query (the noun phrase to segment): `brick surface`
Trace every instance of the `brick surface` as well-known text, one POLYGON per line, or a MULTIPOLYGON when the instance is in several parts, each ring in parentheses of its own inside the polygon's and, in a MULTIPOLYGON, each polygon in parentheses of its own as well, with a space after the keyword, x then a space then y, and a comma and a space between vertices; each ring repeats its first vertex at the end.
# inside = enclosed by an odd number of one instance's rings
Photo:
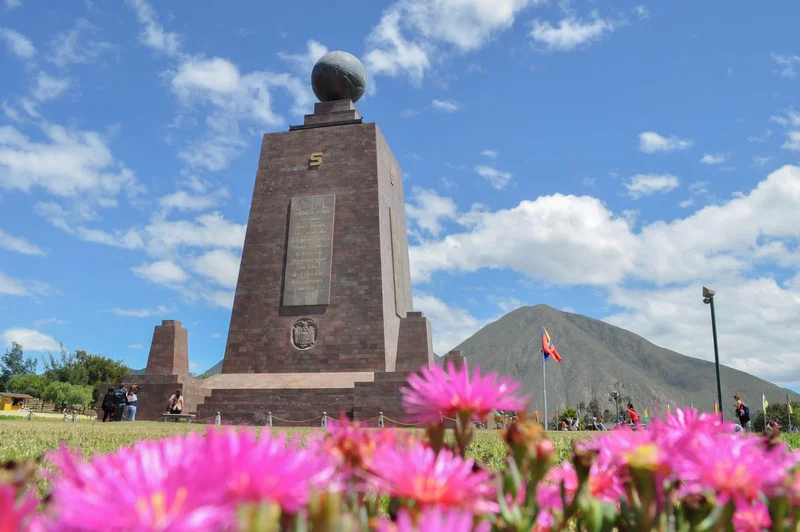
POLYGON ((189 371, 188 360, 188 336, 187 331, 177 320, 163 320, 161 325, 155 327, 151 344, 146 370, 146 375, 188 375, 189 371))
MULTIPOLYGON (((131 375, 126 377, 122 383, 127 385, 138 384, 140 389, 137 395, 137 410, 136 419, 143 421, 161 420, 166 409, 169 397, 179 389, 184 396, 184 412, 189 413, 195 413, 198 407, 211 392, 211 390, 202 386, 203 380, 191 378, 187 375, 131 375)), ((101 398, 109 387, 118 388, 119 383, 103 383, 100 389, 101 398)), ((99 419, 102 419, 103 412, 98 408, 99 419)))

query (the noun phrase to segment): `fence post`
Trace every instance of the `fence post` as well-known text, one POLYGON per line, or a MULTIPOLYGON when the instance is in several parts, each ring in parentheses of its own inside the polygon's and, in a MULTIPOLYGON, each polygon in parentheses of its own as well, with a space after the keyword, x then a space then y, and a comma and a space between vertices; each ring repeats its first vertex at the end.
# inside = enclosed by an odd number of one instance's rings
POLYGON ((271 427, 273 426, 272 413, 270 412, 268 412, 268 426, 271 427))
POLYGON ((215 419, 215 425, 221 425, 221 414, 220 412, 216 412, 215 419))
POLYGON ((72 417, 72 421, 73 423, 77 422, 77 413, 73 412, 72 417))
POLYGON ((378 426, 379 428, 383 428, 384 426, 384 421, 383 412, 379 412, 378 421, 378 426))
POLYGON ((28 421, 33 421, 34 414, 32 410, 30 410, 28 416, 28 421))
POLYGON ((323 412, 322 416, 321 427, 325 428, 327 425, 327 413, 325 412, 323 412))
POLYGON ((62 419, 62 422, 66 422, 67 418, 67 414, 65 411, 62 419))

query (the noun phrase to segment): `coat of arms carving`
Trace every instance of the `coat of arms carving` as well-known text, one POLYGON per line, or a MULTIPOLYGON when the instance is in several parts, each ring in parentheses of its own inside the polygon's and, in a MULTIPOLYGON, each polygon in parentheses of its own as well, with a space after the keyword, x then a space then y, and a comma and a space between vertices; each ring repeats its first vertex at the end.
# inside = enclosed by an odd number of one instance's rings
POLYGON ((311 348, 315 343, 317 331, 317 325, 310 319, 300 319, 294 323, 291 337, 293 346, 298 349, 303 350, 311 348))

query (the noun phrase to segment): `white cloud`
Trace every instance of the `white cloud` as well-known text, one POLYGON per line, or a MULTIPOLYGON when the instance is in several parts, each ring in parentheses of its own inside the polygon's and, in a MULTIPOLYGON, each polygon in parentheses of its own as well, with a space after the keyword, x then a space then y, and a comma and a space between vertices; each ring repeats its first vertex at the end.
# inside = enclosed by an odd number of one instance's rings
POLYGON ((458 103, 448 100, 441 100, 435 99, 431 102, 434 109, 444 112, 451 113, 458 111, 462 107, 458 103))
POLYGON ((5 0, 6 7, 10 10, 13 9, 20 7, 22 5, 22 1, 20 0, 5 0))
POLYGON ((120 316, 143 318, 154 316, 163 316, 176 310, 173 308, 169 308, 163 305, 159 305, 158 307, 152 308, 131 309, 127 309, 116 307, 112 309, 114 313, 120 316))
POLYGON ((127 0, 127 2, 135 10, 138 20, 144 27, 139 37, 140 42, 153 49, 168 56, 178 56, 181 52, 181 44, 179 34, 165 31, 163 27, 158 21, 157 15, 152 7, 144 0, 127 0))
POLYGON ((205 277, 213 280, 224 287, 231 288, 235 288, 237 283, 240 261, 240 256, 234 254, 226 250, 216 249, 205 253, 193 261, 192 267, 193 271, 205 277))
POLYGON ((550 22, 537 19, 533 21, 530 34, 535 42, 545 45, 551 51, 569 51, 584 45, 590 44, 601 39, 618 28, 620 24, 609 19, 595 18, 588 21, 582 20, 573 16, 570 16, 560 20, 555 27, 550 22))
POLYGON ((518 14, 526 8, 539 4, 542 0, 403 0, 393 4, 383 12, 380 21, 372 30, 367 38, 367 50, 364 60, 369 72, 374 75, 406 75, 415 83, 419 83, 423 78, 425 71, 443 55, 449 52, 465 53, 479 49, 496 35, 512 26, 518 14))
POLYGON ((508 185, 512 177, 511 173, 498 170, 492 167, 483 165, 475 166, 475 171, 490 182, 495 189, 500 190, 504 190, 508 185))
POLYGON ((42 256, 45 254, 43 250, 34 244, 30 243, 24 238, 11 235, 0 229, 0 247, 13 251, 28 255, 35 255, 42 256))
POLYGON ((146 347, 142 344, 130 344, 129 343, 128 348, 133 349, 143 349, 146 347))
POLYGON ((690 198, 680 202, 679 206, 682 208, 686 208, 690 207, 694 205, 694 200, 690 198))
POLYGON ((420 114, 420 111, 416 109, 412 108, 407 108, 402 111, 401 110, 400 116, 408 118, 409 117, 411 117, 416 116, 420 114))
POLYGON ((3 343, 8 346, 15 342, 22 346, 23 350, 27 352, 58 351, 61 346, 53 337, 32 329, 18 327, 6 329, 3 333, 3 343))
POLYGON ((653 131, 648 131, 640 134, 639 137, 640 142, 639 149, 645 153, 666 152, 678 150, 684 150, 689 148, 693 145, 693 141, 689 139, 682 139, 676 136, 664 137, 653 131))
POLYGON ((649 17, 649 12, 648 8, 644 5, 637 5, 639 6, 635 6, 634 10, 638 16, 642 19, 648 19, 649 17))
POLYGON ((234 291, 218 290, 212 292, 203 294, 203 299, 208 303, 216 307, 223 309, 230 310, 233 304, 234 296, 234 291))
POLYGON ((800 64, 800 56, 794 55, 786 56, 774 53, 772 53, 771 56, 774 62, 779 66, 779 70, 775 71, 781 77, 792 79, 796 78, 797 74, 795 69, 796 65, 800 64))
POLYGON ((15 279, 0 271, 0 295, 15 295, 20 296, 43 295, 47 295, 49 291, 49 286, 45 283, 35 281, 15 279))
POLYGON ((211 338, 218 339, 216 338, 221 338, 221 334, 219 333, 213 333, 212 335, 211 333, 211 338))
POLYGON ((91 64, 103 54, 115 48, 113 44, 85 36, 88 34, 95 33, 100 29, 81 17, 70 30, 58 34, 51 40, 47 60, 59 67, 64 67, 71 64, 91 64))
POLYGON ((787 140, 780 146, 784 149, 795 151, 800 151, 800 115, 792 109, 785 111, 785 116, 780 115, 770 117, 770 120, 783 126, 786 130, 787 140))
POLYGON ((41 70, 37 76, 35 85, 32 91, 32 95, 36 100, 43 101, 49 101, 57 98, 70 87, 71 81, 66 78, 59 78, 51 76, 41 70))
POLYGON ((434 351, 440 355, 444 355, 451 349, 476 332, 485 325, 497 318, 479 319, 473 316, 467 309, 450 306, 442 300, 431 294, 423 292, 415 292, 413 296, 415 310, 423 312, 427 318, 431 321, 434 351))
POLYGON ((136 275, 148 281, 159 284, 172 285, 181 284, 189 279, 188 274, 179 266, 173 262, 168 260, 163 260, 150 263, 144 263, 131 269, 136 275))
POLYGON ((0 40, 4 40, 10 52, 20 59, 32 59, 36 54, 36 49, 31 41, 22 34, 15 30, 4 28, 0 28, 0 40))
POLYGON ((644 196, 652 195, 658 193, 666 193, 671 191, 678 187, 680 182, 676 176, 668 174, 661 175, 651 174, 638 174, 631 177, 629 181, 623 185, 628 191, 628 195, 635 199, 644 196))
POLYGON ((51 324, 58 325, 64 325, 68 323, 67 321, 56 318, 48 318, 46 319, 42 319, 34 321, 33 323, 35 327, 39 328, 45 325, 51 324))
POLYGON ((406 205, 406 213, 409 219, 415 223, 417 227, 435 236, 439 235, 443 229, 443 222, 447 220, 452 220, 456 218, 457 208, 455 203, 451 198, 440 196, 436 191, 414 186, 411 190, 411 202, 406 205))
POLYGON ((772 133, 772 129, 768 129, 763 132, 757 135, 749 136, 747 140, 754 143, 763 143, 771 137, 772 133))
POLYGON ((765 165, 774 158, 771 156, 753 156, 752 160, 754 165, 758 167, 761 167, 765 165))
POLYGON ((496 159, 498 155, 497 151, 495 150, 483 150, 481 153, 482 155, 491 159, 496 159))
POLYGON ((164 196, 159 199, 159 204, 162 208, 167 210, 174 209, 180 211, 205 210, 218 205, 221 199, 229 198, 230 194, 226 188, 222 188, 210 193, 192 194, 183 190, 164 196))
POLYGON ((314 66, 319 59, 328 52, 328 48, 322 44, 314 40, 309 40, 306 45, 307 47, 307 52, 303 54, 291 54, 284 52, 279 52, 278 55, 280 58, 293 64, 297 73, 302 76, 309 77, 314 66))
POLYGON ((132 194, 139 190, 134 173, 121 163, 115 160, 102 135, 92 131, 70 130, 59 125, 45 124, 41 127, 47 139, 43 142, 32 141, 13 126, 0 126, 0 188, 15 189, 27 192, 36 187, 42 188, 51 194, 62 197, 87 196, 98 198, 110 198, 125 190, 132 194))
POLYGON ((721 164, 728 160, 729 156, 728 154, 711 154, 705 153, 703 157, 701 158, 700 162, 704 164, 713 165, 721 164))
POLYGON ((143 229, 143 236, 148 253, 155 256, 168 256, 185 247, 236 249, 242 249, 246 228, 245 224, 237 224, 225 219, 223 215, 215 212, 198 216, 194 221, 182 220, 174 221, 156 220, 143 229))

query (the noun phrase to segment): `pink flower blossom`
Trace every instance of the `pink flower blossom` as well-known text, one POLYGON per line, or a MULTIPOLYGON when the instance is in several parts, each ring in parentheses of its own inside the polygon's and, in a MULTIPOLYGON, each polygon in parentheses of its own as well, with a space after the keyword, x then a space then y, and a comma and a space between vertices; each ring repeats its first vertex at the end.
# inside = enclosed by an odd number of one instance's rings
POLYGON ((322 433, 310 440, 309 447, 312 451, 329 453, 338 465, 344 478, 351 478, 358 470, 371 471, 374 463, 373 459, 376 452, 385 445, 396 445, 405 440, 394 429, 372 430, 363 427, 358 423, 353 423, 343 417, 339 422, 329 425, 326 433, 322 433))
POLYGON ((259 439, 252 430, 210 429, 205 435, 191 434, 155 441, 141 442, 130 448, 123 448, 114 453, 96 456, 86 463, 64 447, 49 456, 61 472, 54 480, 52 504, 59 528, 66 530, 207 530, 227 526, 234 522, 236 504, 267 501, 278 504, 285 513, 295 512, 307 504, 311 490, 329 488, 335 469, 328 455, 298 450, 295 442, 273 437, 265 430, 259 439), (115 511, 108 511, 110 504, 115 511))
MULTIPOLYGON (((538 487, 537 496, 537 501, 543 508, 553 510, 561 510, 563 506, 561 498, 561 484, 563 483, 566 495, 567 503, 571 503, 577 491, 578 485, 578 477, 571 463, 567 462, 549 471, 542 484, 538 487)), ((591 466, 588 483, 589 493, 595 498, 605 503, 618 504, 624 492, 624 483, 626 476, 614 465, 610 463, 602 464, 596 463, 591 466)))
POLYGON ((760 532, 766 529, 771 529, 772 523, 768 509, 763 503, 758 503, 752 506, 737 509, 733 517, 733 521, 734 529, 738 532, 760 532))
POLYGON ((477 513, 498 511, 496 500, 497 487, 490 472, 483 470, 473 471, 474 461, 464 460, 445 448, 436 456, 431 448, 423 445, 410 446, 386 447, 376 456, 377 467, 371 477, 372 482, 380 489, 395 497, 413 500, 421 507, 452 507, 469 509, 477 513))
POLYGON ((443 511, 438 508, 431 508, 422 512, 415 523, 408 511, 403 508, 399 513, 395 524, 387 520, 381 523, 379 532, 439 532, 443 531, 452 532, 488 532, 491 528, 490 523, 483 521, 476 525, 474 524, 475 518, 471 512, 457 509, 443 511))
POLYGON ((515 394, 521 384, 506 378, 500 378, 495 372, 481 376, 479 366, 474 369, 471 376, 465 362, 458 370, 450 360, 445 371, 441 366, 425 367, 408 378, 407 386, 400 389, 403 394, 403 407, 411 420, 423 423, 435 423, 440 421, 440 414, 454 419, 460 413, 469 414, 473 420, 485 419, 492 410, 524 410, 527 403, 526 399, 515 394))
POLYGON ((16 493, 15 489, 11 485, 3 484, 0 487, 0 532, 20 532, 30 530, 31 523, 35 516, 37 501, 33 495, 29 494, 19 498, 16 493))

